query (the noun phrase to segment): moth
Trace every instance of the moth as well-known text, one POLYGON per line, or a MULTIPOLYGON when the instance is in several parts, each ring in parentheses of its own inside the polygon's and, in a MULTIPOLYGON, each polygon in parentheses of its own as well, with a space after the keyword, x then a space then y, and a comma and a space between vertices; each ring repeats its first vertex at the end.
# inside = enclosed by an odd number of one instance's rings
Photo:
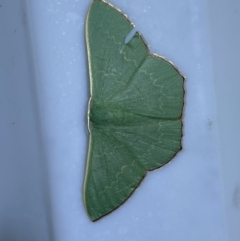
POLYGON ((162 57, 150 53, 148 48, 140 33, 136 32, 129 42, 125 43, 125 38, 134 27, 124 14, 107 2, 100 0, 96 0, 91 3, 86 22, 86 37, 90 84, 90 97, 88 114, 89 130, 89 144, 83 194, 85 208, 90 219, 94 221, 109 213, 126 201, 138 186, 145 176, 147 172, 161 167, 170 161, 181 148, 182 128, 182 116, 184 93, 184 78, 173 65, 162 57))

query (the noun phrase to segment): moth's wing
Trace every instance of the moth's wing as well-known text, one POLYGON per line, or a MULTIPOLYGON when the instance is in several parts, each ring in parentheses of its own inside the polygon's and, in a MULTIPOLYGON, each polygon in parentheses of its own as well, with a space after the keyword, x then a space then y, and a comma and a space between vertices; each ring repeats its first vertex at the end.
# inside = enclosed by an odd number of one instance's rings
POLYGON ((119 126, 116 125, 110 126, 108 131, 126 147, 130 150, 132 154, 139 164, 147 171, 153 170, 162 166, 169 162, 176 154, 182 147, 181 145, 182 129, 182 124, 181 120, 162 120, 155 118, 151 118, 139 116, 135 116, 134 122, 119 126))
POLYGON ((96 125, 91 129, 91 133, 89 145, 88 162, 86 170, 84 190, 84 201, 86 209, 91 220, 96 220, 107 214, 120 206, 123 202, 127 200, 140 183, 145 175, 146 171, 161 167, 172 159, 172 158, 181 148, 181 138, 182 134, 181 129, 182 124, 180 120, 174 120, 170 121, 151 118, 131 114, 125 118, 130 120, 123 125, 96 125))
POLYGON ((126 89, 117 94, 111 102, 112 108, 122 110, 124 118, 115 123, 112 128, 112 133, 120 138, 131 150, 147 171, 157 168, 169 162, 181 148, 182 128, 182 122, 181 118, 182 114, 184 99, 184 78, 172 64, 160 57, 153 55, 148 55, 144 62, 131 79, 126 89))
POLYGON ((91 220, 95 221, 120 206, 131 194, 136 188, 144 177, 146 172, 142 165, 137 160, 128 146, 123 143, 106 129, 93 128, 91 132, 90 143, 88 157, 88 161, 85 178, 84 191, 84 203, 88 214, 91 220))
POLYGON ((156 55, 149 54, 140 67, 135 72, 127 86, 111 100, 111 105, 116 106, 115 108, 119 107, 132 113, 143 116, 157 118, 167 120, 169 121, 181 118, 182 114, 184 99, 183 100, 184 94, 184 77, 179 72, 171 63, 156 55))
POLYGON ((124 43, 125 38, 129 32, 134 28, 126 17, 115 8, 109 4, 99 0, 95 0, 92 4, 88 13, 86 24, 86 37, 90 79, 90 85, 92 100, 96 102, 107 102, 123 89, 126 88, 126 85, 142 63, 148 53, 148 49, 139 34, 137 33, 128 44, 124 43))

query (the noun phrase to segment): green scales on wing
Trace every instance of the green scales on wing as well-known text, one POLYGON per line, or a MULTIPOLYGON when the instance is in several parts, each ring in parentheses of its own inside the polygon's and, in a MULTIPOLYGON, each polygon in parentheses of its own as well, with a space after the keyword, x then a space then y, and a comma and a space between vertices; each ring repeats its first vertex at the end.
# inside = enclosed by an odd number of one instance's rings
POLYGON ((86 37, 89 66, 91 99, 89 105, 89 128, 90 134, 88 156, 84 187, 84 203, 88 214, 91 220, 96 220, 117 208, 130 196, 140 183, 148 171, 158 168, 169 162, 181 148, 182 126, 181 118, 182 114, 184 90, 183 85, 184 79, 171 63, 156 55, 150 54, 148 49, 140 34, 136 33, 129 43, 124 43, 125 38, 134 27, 121 12, 106 2, 99 0, 94 0, 87 15, 86 28, 86 37))

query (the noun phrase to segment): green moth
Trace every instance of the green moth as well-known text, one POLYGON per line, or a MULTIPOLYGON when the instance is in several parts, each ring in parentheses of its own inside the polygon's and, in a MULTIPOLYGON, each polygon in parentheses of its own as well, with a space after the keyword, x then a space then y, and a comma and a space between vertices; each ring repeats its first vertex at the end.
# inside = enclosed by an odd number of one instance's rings
POLYGON ((154 54, 150 54, 148 48, 141 35, 137 32, 127 44, 124 40, 133 27, 125 15, 108 3, 101 0, 96 0, 91 4, 86 21, 86 36, 90 81, 90 96, 88 116, 89 128, 90 133, 88 155, 84 185, 84 204, 90 219, 94 221, 114 210, 127 200, 143 179, 148 171, 161 167, 170 161, 181 148, 182 128, 182 118, 184 90, 183 86, 184 78, 174 66, 163 58, 154 54))

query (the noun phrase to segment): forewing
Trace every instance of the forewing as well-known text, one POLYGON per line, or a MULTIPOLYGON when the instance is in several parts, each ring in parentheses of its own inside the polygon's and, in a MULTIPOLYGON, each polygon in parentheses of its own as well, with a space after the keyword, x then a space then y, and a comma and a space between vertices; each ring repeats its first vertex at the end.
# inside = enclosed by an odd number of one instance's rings
POLYGON ((125 89, 126 85, 142 63, 148 53, 148 50, 140 35, 136 34, 128 44, 124 43, 125 38, 132 29, 133 27, 126 17, 115 8, 105 2, 96 0, 92 3, 87 17, 86 28, 86 36, 88 56, 91 90, 92 99, 97 102, 107 102, 123 89, 125 89))
POLYGON ((88 160, 85 179, 84 190, 84 201, 86 209, 91 220, 96 220, 115 209, 125 201, 137 187, 145 175, 145 171, 143 167, 137 160, 128 146, 127 146, 118 139, 108 132, 108 129, 103 129, 93 128, 91 132, 89 147, 88 160))

